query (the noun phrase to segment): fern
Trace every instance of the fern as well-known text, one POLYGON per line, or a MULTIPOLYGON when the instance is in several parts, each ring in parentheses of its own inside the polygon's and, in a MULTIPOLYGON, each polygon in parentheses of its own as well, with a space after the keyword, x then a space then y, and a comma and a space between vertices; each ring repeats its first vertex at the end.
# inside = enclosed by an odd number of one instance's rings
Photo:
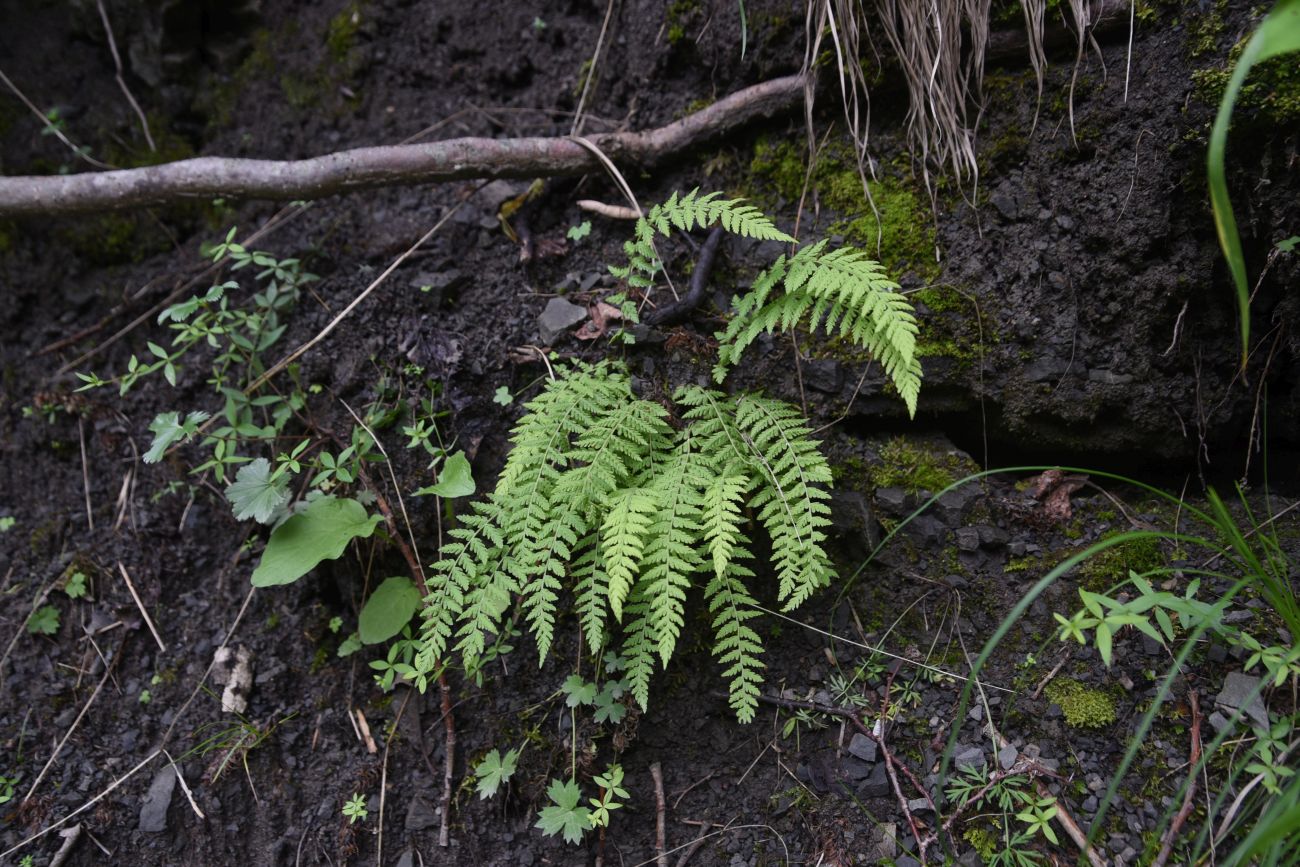
POLYGON ((880 265, 859 251, 847 247, 827 252, 825 240, 802 249, 788 259, 783 256, 755 280, 751 292, 735 299, 732 319, 719 335, 719 359, 713 373, 719 383, 758 334, 789 330, 801 324, 811 331, 823 325, 827 331, 849 338, 866 348, 881 364, 907 406, 910 416, 915 415, 922 374, 916 351, 917 325, 913 308, 894 283, 885 276, 880 265))
MULTIPOLYGON (((420 688, 445 654, 454 648, 470 666, 482 657, 516 597, 543 662, 555 641, 561 599, 570 592, 581 643, 595 656, 617 641, 629 693, 645 709, 655 669, 668 664, 681 636, 692 591, 703 591, 713 631, 712 651, 729 686, 731 706, 741 721, 752 721, 758 705, 763 646, 750 621, 760 613, 755 600, 754 529, 761 526, 769 540, 778 601, 789 611, 832 580, 832 566, 824 547, 830 522, 827 490, 832 474, 803 416, 791 405, 758 395, 734 396, 692 384, 674 393, 678 414, 634 395, 626 372, 613 364, 583 365, 546 385, 513 430, 511 451, 494 491, 460 520, 431 570, 416 668, 420 688)), ((779 258, 738 301, 722 340, 715 376, 720 380, 759 334, 798 326, 837 332, 863 344, 882 364, 913 414, 920 383, 913 309, 874 262, 852 249, 827 251, 824 241, 779 258)), ((612 270, 634 286, 649 286, 660 267, 653 240, 670 232, 720 224, 727 231, 757 239, 793 241, 761 213, 744 202, 691 192, 650 209, 625 247, 629 264, 612 270)))

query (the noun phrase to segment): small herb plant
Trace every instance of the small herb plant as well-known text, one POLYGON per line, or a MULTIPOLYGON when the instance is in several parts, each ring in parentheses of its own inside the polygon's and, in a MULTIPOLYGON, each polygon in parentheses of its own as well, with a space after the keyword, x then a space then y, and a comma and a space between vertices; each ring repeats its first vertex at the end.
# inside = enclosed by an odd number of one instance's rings
POLYGON ((365 819, 367 815, 367 810, 366 799, 360 793, 354 793, 352 797, 345 803, 342 809, 343 815, 349 819, 349 824, 354 824, 359 820, 365 819))

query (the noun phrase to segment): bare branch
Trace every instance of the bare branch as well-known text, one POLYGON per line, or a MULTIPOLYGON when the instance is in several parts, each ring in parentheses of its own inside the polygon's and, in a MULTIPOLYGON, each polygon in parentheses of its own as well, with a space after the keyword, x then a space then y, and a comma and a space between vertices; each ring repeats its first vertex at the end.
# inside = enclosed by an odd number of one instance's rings
MULTIPOLYGON (((255 199, 309 199, 378 187, 479 178, 529 178, 577 174, 600 169, 596 156, 572 138, 460 139, 439 142, 362 148, 296 161, 203 157, 136 169, 57 176, 27 176, 0 178, 0 217, 88 213, 154 206, 215 197, 255 199)), ((793 109, 804 96, 804 78, 791 75, 747 88, 666 126, 637 133, 612 133, 590 137, 597 147, 614 160, 648 167, 705 141, 720 138, 740 126, 793 109)))

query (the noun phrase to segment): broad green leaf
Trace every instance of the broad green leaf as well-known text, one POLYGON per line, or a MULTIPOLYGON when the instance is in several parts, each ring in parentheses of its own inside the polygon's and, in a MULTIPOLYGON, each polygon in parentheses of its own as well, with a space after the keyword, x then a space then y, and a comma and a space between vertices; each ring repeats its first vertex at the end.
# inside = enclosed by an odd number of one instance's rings
POLYGON ((563 781, 554 778, 548 788, 548 795, 553 803, 540 811, 539 819, 535 826, 548 835, 562 833, 566 843, 575 844, 581 841, 584 832, 591 828, 589 813, 586 807, 578 806, 582 796, 575 780, 563 781))
POLYGON ((477 490, 470 464, 463 451, 459 451, 448 457, 440 473, 436 484, 422 488, 415 492, 417 496, 430 494, 449 499, 472 495, 477 490))
POLYGON ((198 426, 208 419, 209 414, 200 410, 188 413, 183 423, 178 412, 160 413, 152 421, 149 428, 155 436, 153 443, 143 457, 145 463, 158 463, 171 446, 197 434, 198 426))
POLYGON ((1207 169, 1212 207, 1219 240, 1237 291, 1242 349, 1241 363, 1244 368, 1248 352, 1250 296, 1242 248, 1225 178, 1224 161, 1229 124, 1238 94, 1253 65, 1273 57, 1300 50, 1300 0, 1280 0, 1261 23, 1243 50, 1224 93, 1211 134, 1207 156, 1207 169))
POLYGON ((355 500, 326 496, 313 501, 305 510, 292 516, 273 531, 258 566, 253 572, 251 580, 254 586, 265 587, 292 583, 312 569, 323 560, 338 558, 352 539, 369 537, 383 516, 368 516, 364 507, 355 500))
POLYGON ((481 799, 490 798, 498 792, 501 786, 509 781, 516 769, 521 750, 510 749, 503 758, 497 749, 492 749, 475 768, 474 772, 477 779, 476 788, 481 799))
POLYGON ((235 480, 226 489, 226 495, 230 502, 237 520, 245 520, 250 517, 263 524, 270 522, 276 511, 288 498, 288 476, 273 477, 272 469, 266 458, 259 458, 239 468, 235 480))
POLYGON ((374 590, 360 612, 359 621, 359 634, 363 644, 376 644, 387 640, 400 632, 416 612, 421 598, 420 593, 408 577, 396 576, 387 579, 374 590))

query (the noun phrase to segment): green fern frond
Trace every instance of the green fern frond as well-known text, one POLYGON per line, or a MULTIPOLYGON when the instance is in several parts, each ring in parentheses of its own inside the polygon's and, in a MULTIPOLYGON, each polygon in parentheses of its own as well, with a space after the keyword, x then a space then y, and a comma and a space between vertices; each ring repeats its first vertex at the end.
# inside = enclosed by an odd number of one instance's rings
POLYGON ((695 545, 700 529, 700 491, 708 481, 707 469, 692 448, 691 433, 688 428, 682 435, 676 453, 656 479, 653 487, 658 506, 645 550, 640 581, 650 604, 648 618, 651 631, 656 640, 661 661, 666 666, 673 652, 683 624, 686 595, 691 583, 690 576, 701 569, 701 558, 695 545))
POLYGON ((601 552, 604 562, 604 569, 608 576, 608 600, 613 616, 621 622, 624 602, 639 572, 648 536, 651 531, 652 517, 658 509, 659 504, 654 493, 642 488, 633 488, 620 491, 609 500, 607 513, 601 528, 601 552))
POLYGON ((426 675, 431 673, 444 655, 456 625, 469 608, 468 623, 481 622, 480 612, 474 608, 473 592, 482 585, 484 575, 492 571, 504 552, 504 539, 499 527, 499 515, 493 502, 473 504, 471 512, 461 517, 460 526, 449 531, 450 542, 444 544, 441 559, 432 566, 426 577, 427 595, 421 625, 421 646, 416 659, 416 669, 426 675))
POLYGON ((830 521, 829 495, 821 486, 832 482, 831 471, 798 411, 784 402, 748 395, 740 400, 737 410, 737 426, 749 443, 760 468, 763 481, 749 501, 772 539, 774 563, 779 581, 778 596, 787 611, 797 607, 815 591, 829 583, 832 572, 823 544, 830 521))
POLYGON ((527 544, 523 552, 508 561, 519 585, 525 617, 538 647, 539 663, 544 662, 553 641, 557 602, 571 561, 579 552, 579 543, 589 532, 581 504, 557 490, 551 502, 548 520, 543 524, 541 537, 527 544))
POLYGON ((710 465, 716 475, 736 471, 737 465, 748 465, 751 460, 748 448, 736 426, 734 401, 721 392, 692 385, 679 388, 674 395, 674 402, 687 408, 682 417, 690 423, 693 437, 697 445, 697 451, 710 465))
POLYGON ((921 365, 916 353, 917 323, 912 305, 884 273, 880 265, 856 249, 842 248, 827 252, 825 240, 802 249, 789 259, 782 257, 756 279, 750 292, 735 299, 732 318, 724 331, 717 335, 721 345, 713 376, 720 383, 745 350, 762 333, 790 330, 801 324, 812 331, 823 324, 828 332, 838 331, 866 348, 881 364, 907 406, 910 415, 914 416, 921 382, 921 365), (772 297, 778 283, 784 291, 772 297))
POLYGON ((742 512, 744 497, 752 485, 752 481, 741 474, 715 477, 704 491, 702 517, 703 540, 711 558, 715 578, 722 578, 729 565, 744 555, 746 538, 743 529, 744 518, 742 512))
POLYGON ((627 479, 646 460, 671 448, 671 428, 666 421, 667 411, 660 405, 649 401, 630 400, 630 391, 628 401, 588 424, 586 429, 578 433, 575 445, 568 453, 569 459, 578 465, 558 480, 558 487, 568 496, 577 498, 584 503, 599 506, 608 495, 624 486, 627 479))
POLYGON ((753 206, 740 199, 729 200, 720 198, 718 191, 700 196, 697 188, 682 196, 674 193, 667 201, 653 206, 645 215, 636 221, 632 239, 623 245, 627 261, 626 266, 610 266, 610 272, 634 287, 649 288, 663 265, 653 244, 656 236, 670 236, 674 227, 684 232, 720 224, 727 232, 749 238, 793 243, 794 239, 777 228, 770 218, 753 206))
POLYGON ((625 607, 626 624, 624 628, 624 638, 619 653, 626 662, 625 677, 629 690, 644 712, 649 707, 649 683, 654 670, 657 647, 652 631, 649 616, 650 603, 646 597, 644 583, 638 583, 633 589, 625 607))
POLYGON ((710 610, 714 614, 713 625, 715 636, 713 654, 724 668, 722 676, 728 680, 730 705, 741 723, 751 722, 757 710, 763 664, 760 660, 763 649, 760 637, 747 621, 760 615, 756 602, 745 590, 744 579, 752 578, 754 573, 742 564, 732 561, 710 581, 705 591, 710 610))
POLYGON ((579 544, 580 555, 573 561, 572 572, 576 608, 582 633, 588 648, 594 656, 599 653, 604 641, 609 583, 609 578, 602 552, 599 533, 593 532, 579 544))

